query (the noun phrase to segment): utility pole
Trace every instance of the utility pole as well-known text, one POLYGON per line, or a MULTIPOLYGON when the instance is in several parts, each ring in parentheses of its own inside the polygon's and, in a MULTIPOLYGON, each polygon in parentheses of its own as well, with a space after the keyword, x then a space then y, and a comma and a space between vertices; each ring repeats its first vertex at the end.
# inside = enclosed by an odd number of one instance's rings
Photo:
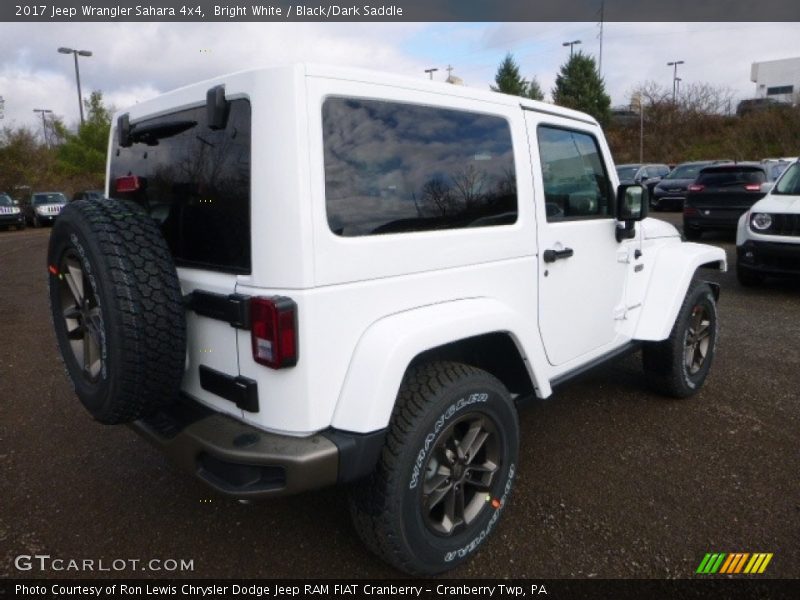
POLYGON ((667 62, 667 66, 671 66, 674 67, 673 78, 673 95, 672 100, 673 106, 676 102, 677 92, 677 71, 678 65, 685 64, 686 61, 680 60, 678 61, 667 62))
POLYGON ((48 148, 50 147, 47 134, 46 118, 46 114, 52 114, 54 111, 47 109, 33 109, 33 112, 37 112, 41 114, 42 120, 42 129, 44 142, 46 147, 48 148))
POLYGON ((429 79, 432 80, 433 78, 433 73, 439 70, 438 68, 428 68, 430 69, 425 69, 424 72, 429 74, 429 79))

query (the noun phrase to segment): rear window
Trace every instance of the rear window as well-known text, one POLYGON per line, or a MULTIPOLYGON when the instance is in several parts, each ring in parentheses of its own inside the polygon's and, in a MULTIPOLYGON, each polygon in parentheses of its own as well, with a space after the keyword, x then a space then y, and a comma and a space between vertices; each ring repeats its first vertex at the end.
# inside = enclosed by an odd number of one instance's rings
POLYGON ((617 170, 618 178, 621 180, 633 180, 640 168, 637 164, 637 166, 627 167, 623 166, 616 169, 617 170))
POLYGON ((719 186, 758 183, 763 183, 766 179, 765 173, 762 169, 746 168, 728 168, 724 169, 704 169, 698 177, 696 183, 708 186, 719 186))
POLYGON ((705 164, 683 165, 679 165, 664 178, 666 179, 695 179, 699 172, 707 163, 705 164))
POLYGON ((331 230, 338 235, 348 237, 395 233, 512 224, 517 220, 517 192, 510 127, 505 119, 492 115, 402 103, 362 99, 332 97, 325 100, 322 110, 327 218, 331 230))
POLYGON ((213 130, 207 127, 206 105, 131 124, 133 145, 118 148, 111 160, 109 193, 112 197, 132 199, 139 202, 159 223, 177 265, 248 274, 251 269, 250 236, 251 108, 248 100, 232 100, 227 126, 224 130, 213 130), (141 185, 135 192, 116 193, 115 183, 118 177, 137 176, 141 185))

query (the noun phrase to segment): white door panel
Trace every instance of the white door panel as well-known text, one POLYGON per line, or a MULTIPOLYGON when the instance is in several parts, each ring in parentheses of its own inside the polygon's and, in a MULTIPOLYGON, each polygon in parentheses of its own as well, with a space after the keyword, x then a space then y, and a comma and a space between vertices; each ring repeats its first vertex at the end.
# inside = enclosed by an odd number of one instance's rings
POLYGON ((564 119, 525 112, 537 195, 539 282, 539 327, 548 360, 553 365, 562 365, 582 356, 619 343, 619 319, 625 315, 625 286, 630 267, 625 254, 625 244, 617 243, 615 235, 616 222, 613 216, 613 198, 616 179, 612 174, 613 166, 607 159, 608 151, 599 128, 564 119))

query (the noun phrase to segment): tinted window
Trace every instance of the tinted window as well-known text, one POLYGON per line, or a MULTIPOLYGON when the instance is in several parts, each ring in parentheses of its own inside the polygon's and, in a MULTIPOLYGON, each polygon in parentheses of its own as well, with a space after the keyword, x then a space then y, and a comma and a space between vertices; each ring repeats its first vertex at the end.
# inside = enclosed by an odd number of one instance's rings
POLYGON ((609 181, 599 147, 594 137, 585 133, 541 125, 538 129, 538 139, 543 175, 547 220, 556 221, 573 218, 604 217, 612 214, 610 187, 609 181))
POLYGON ((250 272, 250 192, 251 114, 249 101, 233 100, 225 130, 211 130, 207 126, 205 105, 132 125, 132 146, 118 149, 116 156, 112 156, 110 180, 110 196, 136 200, 158 221, 177 264, 234 272, 250 272), (116 178, 133 175, 139 178, 140 190, 121 194, 115 191, 116 178))
POLYGON ((765 172, 760 169, 750 169, 742 168, 740 169, 708 170, 703 170, 697 178, 697 183, 709 186, 723 186, 754 183, 763 183, 766 179, 765 172))
POLYGON ((800 163, 795 163, 788 167, 781 178, 777 183, 773 192, 773 194, 777 194, 800 195, 800 163))
POLYGON ((684 165, 679 165, 664 178, 666 179, 695 179, 701 168, 702 168, 709 163, 702 163, 704 164, 684 165))
POLYGON ((640 167, 636 166, 631 167, 621 167, 617 168, 617 173, 620 180, 633 180, 638 172, 640 167))
POLYGON ((510 127, 503 118, 454 110, 382 101, 345 98, 328 98, 322 108, 327 218, 332 232, 344 236, 359 236, 388 233, 513 224, 517 216, 517 195, 510 127))
POLYGON ((0 206, 13 206, 13 202, 12 200, 8 195, 4 194, 0 194, 0 206))

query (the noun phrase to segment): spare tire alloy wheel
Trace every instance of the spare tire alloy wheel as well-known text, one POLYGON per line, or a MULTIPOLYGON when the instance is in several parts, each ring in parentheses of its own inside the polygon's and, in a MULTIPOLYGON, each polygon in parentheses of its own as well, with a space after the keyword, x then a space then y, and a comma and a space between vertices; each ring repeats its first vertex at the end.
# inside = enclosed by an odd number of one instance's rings
POLYGON ((96 284, 86 272, 75 248, 69 248, 63 255, 57 270, 60 302, 59 311, 62 315, 71 351, 77 364, 82 366, 84 378, 91 383, 96 383, 103 369, 106 356, 106 338, 101 308, 95 293, 96 284))
POLYGON ((126 423, 142 418, 175 401, 178 395, 186 361, 186 328, 183 301, 179 281, 168 247, 155 221, 136 204, 112 199, 99 201, 77 200, 66 206, 54 224, 48 250, 51 312, 58 346, 77 396, 95 419, 106 424, 126 423))

